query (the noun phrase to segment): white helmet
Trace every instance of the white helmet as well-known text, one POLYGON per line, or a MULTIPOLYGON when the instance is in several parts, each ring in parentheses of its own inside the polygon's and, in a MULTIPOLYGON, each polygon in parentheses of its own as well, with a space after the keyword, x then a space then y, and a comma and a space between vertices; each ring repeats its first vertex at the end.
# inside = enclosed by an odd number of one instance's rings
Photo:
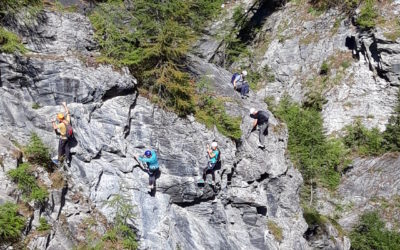
POLYGON ((252 114, 257 111, 253 108, 250 109, 250 114, 252 114))
POLYGON ((213 141, 215 142, 212 142, 211 146, 212 148, 216 148, 218 146, 217 142, 213 141))
POLYGON ((242 73, 243 76, 247 76, 247 71, 245 70, 243 70, 242 73))

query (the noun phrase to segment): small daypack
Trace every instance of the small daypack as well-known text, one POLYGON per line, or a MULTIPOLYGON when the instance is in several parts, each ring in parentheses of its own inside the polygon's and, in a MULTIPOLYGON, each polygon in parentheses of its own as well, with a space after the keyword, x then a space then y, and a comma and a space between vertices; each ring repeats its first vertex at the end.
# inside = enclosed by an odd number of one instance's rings
POLYGON ((231 83, 233 86, 234 82, 234 81, 239 74, 240 76, 240 74, 236 72, 236 73, 233 74, 231 79, 231 83))
POLYGON ((66 125, 66 135, 67 139, 70 139, 74 137, 73 129, 71 124, 67 124, 69 125, 66 125))
POLYGON ((218 147, 218 153, 219 151, 216 161, 216 163, 219 163, 221 160, 221 151, 218 147))

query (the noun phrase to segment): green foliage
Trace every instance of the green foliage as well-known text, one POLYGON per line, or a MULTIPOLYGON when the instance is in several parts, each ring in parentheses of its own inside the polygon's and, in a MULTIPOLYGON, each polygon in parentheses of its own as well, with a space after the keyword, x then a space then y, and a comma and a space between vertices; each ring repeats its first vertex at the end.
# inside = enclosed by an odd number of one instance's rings
POLYGON ((327 61, 324 61, 321 66, 320 70, 320 74, 323 75, 327 75, 329 73, 329 69, 330 69, 329 65, 327 61))
POLYGON ((303 216, 309 226, 316 225, 323 227, 328 221, 328 219, 319 213, 316 209, 308 207, 303 207, 303 216))
POLYGON ((124 249, 134 250, 138 248, 138 244, 136 240, 136 236, 132 228, 129 226, 128 221, 132 221, 135 217, 135 215, 133 212, 133 206, 125 198, 120 195, 115 195, 112 199, 107 202, 107 205, 112 208, 116 211, 114 219, 114 227, 107 231, 103 238, 103 241, 110 241, 114 243, 117 242, 122 242, 124 249))
POLYGON ((25 226, 25 218, 18 214, 18 209, 17 205, 8 202, 0 206, 0 242, 5 243, 14 242, 20 238, 21 232, 25 226))
POLYGON ((39 222, 40 224, 37 229, 38 231, 43 232, 47 231, 51 229, 51 226, 44 217, 40 217, 39 222))
POLYGON ((303 108, 296 104, 290 101, 289 97, 284 97, 275 110, 276 115, 286 123, 288 127, 289 133, 288 149, 293 162, 300 170, 305 180, 306 184, 312 184, 315 180, 319 182, 324 186, 333 189, 339 184, 340 174, 336 170, 345 160, 347 152, 342 144, 336 141, 331 140, 327 140, 323 132, 323 123, 322 118, 319 112, 312 108, 303 108))
POLYGON ((241 122, 241 117, 232 117, 227 114, 224 104, 226 99, 214 96, 210 91, 210 87, 207 79, 203 78, 199 84, 199 99, 197 103, 197 108, 195 116, 198 121, 204 124, 209 128, 216 126, 219 132, 224 135, 232 139, 236 140, 240 139, 242 133, 240 128, 241 122))
POLYGON ((41 165, 46 168, 46 169, 51 170, 51 165, 52 167, 49 149, 42 141, 39 136, 35 133, 32 133, 31 136, 29 144, 25 147, 24 152, 25 156, 30 163, 35 164, 41 165))
POLYGON ((382 154, 384 151, 383 145, 384 141, 383 136, 377 128, 374 128, 370 130, 361 124, 360 120, 357 120, 354 124, 346 127, 346 135, 343 139, 346 146, 351 149, 358 154, 362 156, 376 156, 382 154))
POLYGON ((35 102, 35 103, 32 104, 32 109, 36 110, 40 108, 41 107, 40 104, 35 102))
POLYGON ((305 100, 303 104, 303 107, 319 111, 322 111, 323 105, 327 103, 327 101, 321 92, 313 90, 307 93, 306 92, 305 100))
POLYGON ((190 45, 204 25, 220 11, 220 4, 224 1, 201 0, 197 1, 171 0, 166 1, 150 0, 134 0, 131 9, 127 9, 122 0, 109 1, 99 4, 89 17, 95 29, 95 37, 101 48, 103 56, 100 60, 120 66, 128 66, 133 74, 137 77, 151 100, 155 101, 163 107, 170 108, 181 117, 194 112, 195 87, 182 64, 187 53, 190 45))
POLYGON ((26 49, 21 42, 17 35, 11 32, 0 26, 0 52, 9 53, 16 53, 14 52, 25 53, 26 49))
POLYGON ((274 221, 270 220, 267 221, 267 226, 270 232, 274 237, 277 241, 281 242, 283 239, 283 232, 282 228, 279 227, 274 221))
POLYGON ((389 250, 394 249, 398 249, 400 245, 400 234, 394 231, 390 231, 385 228, 385 223, 382 221, 377 212, 367 212, 361 216, 359 223, 353 230, 350 234, 351 244, 351 249, 356 250, 376 249, 389 250))
POLYGON ((386 129, 383 135, 385 142, 385 146, 386 150, 391 151, 400 151, 400 90, 398 94, 397 104, 394 115, 392 115, 389 119, 389 121, 386 127, 386 129))
POLYGON ((26 7, 34 5, 38 5, 41 4, 42 0, 3 0, 1 1, 0 10, 0 16, 8 15, 9 14, 13 14, 20 10, 22 7, 26 7))
POLYGON ((375 0, 365 0, 362 8, 361 9, 359 16, 356 21, 357 25, 364 29, 370 29, 376 26, 376 19, 378 16, 378 14, 374 4, 375 4, 375 0))
POLYGON ((22 193, 27 200, 34 200, 40 203, 44 203, 49 194, 45 188, 39 186, 37 182, 35 177, 32 172, 31 167, 28 163, 22 163, 15 169, 8 171, 8 174, 11 179, 18 184, 18 188, 22 193))

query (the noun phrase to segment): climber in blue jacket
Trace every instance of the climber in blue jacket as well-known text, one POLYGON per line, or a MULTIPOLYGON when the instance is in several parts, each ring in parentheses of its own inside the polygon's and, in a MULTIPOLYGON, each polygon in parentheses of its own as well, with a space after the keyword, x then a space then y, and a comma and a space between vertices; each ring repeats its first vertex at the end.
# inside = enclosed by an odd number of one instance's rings
POLYGON ((144 156, 139 156, 138 158, 140 162, 146 163, 148 168, 147 169, 149 176, 149 189, 151 190, 156 187, 156 178, 159 173, 159 166, 157 156, 155 150, 146 150, 144 154, 144 156))

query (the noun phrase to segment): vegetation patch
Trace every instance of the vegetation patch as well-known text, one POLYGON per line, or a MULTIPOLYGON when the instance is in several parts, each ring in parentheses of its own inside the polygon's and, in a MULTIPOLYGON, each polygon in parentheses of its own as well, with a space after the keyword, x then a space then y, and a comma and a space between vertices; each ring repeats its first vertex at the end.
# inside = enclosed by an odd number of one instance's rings
POLYGON ((395 110, 394 114, 389 118, 389 121, 384 132, 380 132, 378 128, 367 129, 366 127, 361 124, 360 120, 358 120, 353 124, 346 127, 346 134, 343 140, 348 148, 352 149, 353 153, 362 156, 376 156, 381 155, 387 152, 400 152, 400 91, 398 97, 398 103, 395 110))
POLYGON ((0 243, 12 243, 17 241, 21 237, 21 233, 25 226, 25 217, 18 215, 18 206, 14 204, 7 202, 7 203, 0 205, 0 243))
POLYGON ((39 186, 39 185, 33 173, 31 166, 27 163, 22 163, 15 169, 8 171, 8 176, 18 185, 18 189, 22 192, 23 197, 29 201, 34 200, 39 203, 44 203, 48 196, 48 193, 46 188, 39 186))
POLYGON ((212 94, 210 83, 206 78, 200 79, 199 88, 199 98, 197 102, 197 108, 195 116, 198 121, 206 125, 210 129, 216 126, 219 132, 224 135, 232 139, 237 140, 241 138, 242 132, 240 127, 242 120, 240 116, 236 117, 232 117, 228 115, 225 108, 225 104, 228 100, 222 97, 218 97, 212 94))
POLYGON ((275 114, 286 123, 289 131, 289 135, 288 148, 292 162, 298 167, 302 174, 306 184, 311 186, 317 183, 330 189, 334 189, 338 186, 340 179, 340 174, 337 170, 346 162, 346 157, 347 153, 345 147, 340 141, 326 138, 323 131, 323 122, 319 111, 313 107, 302 107, 292 102, 288 97, 284 97, 275 110, 275 114))
POLYGON ((352 249, 356 250, 373 249, 398 249, 398 246, 400 246, 400 234, 397 232, 388 230, 385 228, 385 224, 381 219, 377 211, 373 212, 368 212, 362 215, 358 224, 349 235, 350 237, 352 249))
POLYGON ((26 49, 17 35, 11 32, 0 26, 0 52, 9 53, 14 53, 18 52, 20 53, 24 53, 27 51, 26 49))
POLYGON ((394 42, 400 37, 400 20, 399 20, 395 17, 394 17, 387 22, 385 29, 388 31, 384 32, 384 36, 388 39, 394 42))
POLYGON ((40 224, 37 229, 40 232, 49 232, 47 231, 51 230, 51 226, 44 217, 40 217, 39 222, 40 224))
POLYGON ((376 26, 376 20, 378 16, 377 9, 375 5, 375 0, 363 0, 363 5, 360 11, 360 13, 357 19, 356 20, 357 25, 364 29, 370 29, 376 26))
POLYGON ((184 61, 189 48, 203 27, 214 17, 219 13, 222 0, 214 1, 205 0, 195 1, 176 0, 166 1, 159 1, 135 0, 129 8, 120 0, 110 0, 104 3, 100 3, 90 15, 90 19, 95 29, 95 38, 99 44, 103 55, 99 60, 111 63, 117 66, 127 66, 138 79, 142 88, 146 90, 150 100, 156 101, 162 107, 171 109, 181 116, 187 115, 195 112, 196 86, 185 71, 184 61))
POLYGON ((30 163, 42 166, 46 168, 48 170, 52 170, 52 165, 53 165, 51 161, 49 148, 45 145, 44 144, 40 138, 36 133, 32 133, 31 136, 29 144, 24 148, 24 154, 26 158, 30 163))
POLYGON ((279 227, 276 222, 272 221, 273 220, 268 220, 267 225, 268 228, 270 233, 272 234, 277 241, 281 242, 283 239, 283 232, 282 228, 279 227))
POLYGON ((112 225, 109 227, 104 235, 100 235, 97 231, 89 229, 95 227, 98 223, 98 221, 92 218, 86 221, 85 224, 90 227, 85 236, 86 242, 82 242, 76 249, 80 250, 93 249, 103 250, 110 249, 114 249, 135 250, 139 247, 133 228, 129 225, 135 217, 135 214, 133 212, 134 207, 130 204, 128 200, 120 195, 114 195, 110 200, 106 202, 106 205, 110 207, 115 213, 112 225))

